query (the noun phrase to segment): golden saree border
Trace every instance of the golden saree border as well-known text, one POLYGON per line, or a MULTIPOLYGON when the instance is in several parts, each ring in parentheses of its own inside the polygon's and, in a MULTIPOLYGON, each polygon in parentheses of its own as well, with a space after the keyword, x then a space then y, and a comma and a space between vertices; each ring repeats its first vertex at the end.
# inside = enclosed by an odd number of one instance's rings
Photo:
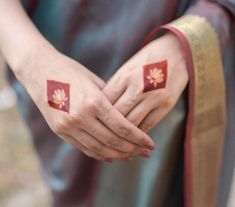
POLYGON ((186 52, 187 66, 190 75, 189 92, 189 110, 187 122, 185 146, 185 205, 188 207, 212 207, 216 206, 217 196, 219 185, 219 181, 223 148, 224 142, 226 122, 225 87, 222 62, 221 57, 218 38, 216 33, 212 27, 204 18, 197 16, 187 15, 165 26, 165 28, 174 32, 179 38, 186 52))
POLYGON ((203 17, 192 15, 186 15, 169 24, 153 30, 145 40, 144 45, 158 33, 162 29, 166 29, 172 31, 179 39, 184 49, 189 77, 189 96, 188 111, 186 127, 186 135, 184 149, 184 198, 186 207, 215 207, 216 203, 218 190, 225 133, 226 121, 226 108, 225 87, 222 62, 217 34, 209 23, 203 17))

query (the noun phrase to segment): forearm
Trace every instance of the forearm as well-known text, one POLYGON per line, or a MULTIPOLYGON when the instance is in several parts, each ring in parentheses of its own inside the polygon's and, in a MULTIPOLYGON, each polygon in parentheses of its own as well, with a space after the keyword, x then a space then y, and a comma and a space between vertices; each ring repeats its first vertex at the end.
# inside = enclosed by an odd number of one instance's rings
POLYGON ((0 1, 0 49, 5 59, 12 69, 17 76, 21 76, 25 73, 27 74, 31 67, 27 67, 27 65, 31 65, 35 58, 36 53, 37 55, 41 54, 42 56, 45 48, 50 49, 48 48, 53 48, 39 32, 28 17, 23 8, 19 0, 11 0, 9 1, 0 1))

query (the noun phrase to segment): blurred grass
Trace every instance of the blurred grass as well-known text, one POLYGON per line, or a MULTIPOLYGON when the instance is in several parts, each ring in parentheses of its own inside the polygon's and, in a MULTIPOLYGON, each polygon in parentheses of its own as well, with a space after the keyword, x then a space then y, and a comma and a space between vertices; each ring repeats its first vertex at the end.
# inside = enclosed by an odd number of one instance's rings
MULTIPOLYGON (((4 111, 0 111, 0 207, 48 207, 49 205, 49 194, 40 174, 39 163, 31 144, 31 136, 27 128, 24 124, 17 110, 17 106, 12 108, 4 111)), ((4 70, 2 70, 3 66, 0 60, 0 93, 2 88, 7 84, 4 78, 4 70)))

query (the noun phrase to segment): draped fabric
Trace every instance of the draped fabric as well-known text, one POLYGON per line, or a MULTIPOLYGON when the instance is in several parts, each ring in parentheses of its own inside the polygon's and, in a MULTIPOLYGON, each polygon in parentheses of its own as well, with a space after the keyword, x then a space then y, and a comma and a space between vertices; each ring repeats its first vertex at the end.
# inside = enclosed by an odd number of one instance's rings
MULTIPOLYGON (((103 79, 108 80, 126 60, 136 53, 141 43, 146 36, 154 27, 164 25, 187 13, 197 14, 206 17, 219 35, 220 43, 224 58, 224 68, 227 90, 227 101, 228 119, 219 197, 218 202, 218 207, 226 206, 233 172, 235 147, 235 100, 234 91, 235 87, 234 26, 233 16, 235 5, 234 0, 216 1, 174 0, 112 0, 30 0, 23 3, 34 23, 40 31, 57 49, 81 63, 103 79)), ((187 98, 184 92, 175 107, 149 134, 158 144, 150 159, 137 158, 133 163, 126 163, 117 160, 114 164, 104 164, 84 155, 78 150, 63 141, 52 132, 23 88, 10 73, 10 80, 18 95, 21 111, 32 132, 34 145, 41 162, 43 175, 52 191, 54 207, 92 206, 97 207, 169 207, 183 206, 183 186, 182 181, 183 173, 183 147, 187 106, 187 98)))

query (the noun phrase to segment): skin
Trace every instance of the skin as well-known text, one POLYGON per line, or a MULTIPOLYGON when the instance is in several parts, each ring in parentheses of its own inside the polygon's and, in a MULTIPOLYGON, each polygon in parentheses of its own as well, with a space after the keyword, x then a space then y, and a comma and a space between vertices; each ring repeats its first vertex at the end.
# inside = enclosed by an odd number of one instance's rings
POLYGON ((17 78, 25 87, 47 122, 51 129, 61 138, 70 143, 89 156, 99 160, 110 162, 114 159, 132 160, 132 156, 139 155, 146 157, 150 157, 150 150, 154 148, 154 144, 152 140, 142 129, 146 131, 146 124, 142 125, 138 128, 139 123, 147 119, 147 124, 151 123, 148 117, 153 118, 145 112, 158 106, 157 114, 154 110, 153 115, 162 118, 166 111, 169 111, 180 95, 187 81, 183 58, 179 59, 177 54, 183 51, 174 49, 180 45, 175 37, 170 46, 167 40, 163 44, 163 38, 153 42, 144 48, 119 69, 111 80, 107 84, 81 64, 62 54, 53 47, 38 31, 27 16, 18 0, 12 0, 10 1, 0 1, 0 50, 15 74, 17 78), (169 82, 172 80, 172 84, 169 84, 166 91, 161 93, 154 93, 150 92, 145 94, 141 93, 143 82, 139 68, 154 60, 168 59, 171 66, 169 82), (59 82, 70 84, 70 108, 69 113, 50 107, 47 98, 47 80, 55 80, 59 82), (169 53, 161 48, 173 48, 173 52, 169 53), (167 100, 167 110, 164 107, 158 108, 163 105, 163 100, 167 100), (177 63, 179 67, 173 69, 172 64, 177 63), (118 84, 119 88, 114 87, 114 84, 118 84), (133 86, 137 89, 133 91, 133 86), (143 106, 143 111, 139 106, 143 106), (123 103, 126 100, 128 104, 123 103), (135 116, 138 121, 134 120, 135 116), (153 104, 154 101, 158 102, 153 104))
POLYGON ((149 156, 151 152, 147 149, 153 149, 154 143, 148 135, 129 122, 122 114, 115 109, 105 96, 102 91, 105 85, 104 81, 88 70, 87 68, 56 50, 38 31, 27 16, 18 0, 12 0, 10 1, 0 1, 0 48, 3 55, 12 69, 19 81, 24 85, 32 99, 39 109, 50 127, 59 137, 72 144, 89 156, 104 161, 112 161, 112 159, 125 159, 130 160, 132 156, 136 155, 149 156), (49 106, 47 98, 47 80, 55 80, 64 83, 70 84, 70 113, 55 109, 49 106))
POLYGON ((107 84, 103 90, 106 96, 119 112, 120 112, 132 123, 144 131, 147 132, 157 125, 173 108, 188 83, 188 75, 183 50, 177 38, 174 34, 169 33, 150 43, 129 60, 121 67, 107 84), (156 62, 160 62, 163 60, 167 60, 168 68, 167 87, 147 92, 143 92, 144 87, 143 76, 143 66, 156 62))

